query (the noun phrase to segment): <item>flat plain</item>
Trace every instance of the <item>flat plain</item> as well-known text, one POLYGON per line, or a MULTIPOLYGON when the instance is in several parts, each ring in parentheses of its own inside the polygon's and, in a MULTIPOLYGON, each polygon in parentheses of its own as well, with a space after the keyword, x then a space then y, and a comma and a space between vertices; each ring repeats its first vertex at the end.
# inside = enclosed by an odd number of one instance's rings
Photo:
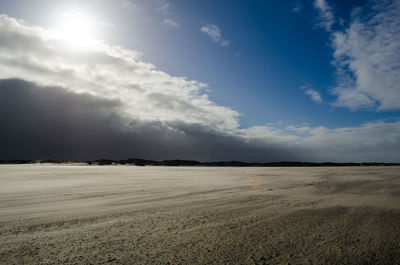
POLYGON ((360 167, 268 168, 162 167, 59 165, 0 165, 0 264, 400 264, 400 167, 360 167))

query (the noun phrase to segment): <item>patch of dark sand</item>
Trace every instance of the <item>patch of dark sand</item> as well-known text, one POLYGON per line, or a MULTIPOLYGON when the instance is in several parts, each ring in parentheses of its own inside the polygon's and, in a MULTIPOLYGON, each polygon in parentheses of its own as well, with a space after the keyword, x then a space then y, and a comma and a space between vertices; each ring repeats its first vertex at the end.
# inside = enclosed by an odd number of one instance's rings
POLYGON ((384 178, 373 180, 348 180, 326 179, 316 184, 315 186, 320 194, 346 194, 369 195, 384 195, 396 197, 400 197, 400 182, 398 178, 384 178))

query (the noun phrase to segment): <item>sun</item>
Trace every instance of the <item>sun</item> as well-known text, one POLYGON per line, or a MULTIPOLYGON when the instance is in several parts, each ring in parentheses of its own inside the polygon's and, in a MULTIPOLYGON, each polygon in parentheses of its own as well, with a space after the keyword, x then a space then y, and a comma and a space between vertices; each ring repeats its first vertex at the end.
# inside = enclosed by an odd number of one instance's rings
POLYGON ((94 31, 93 22, 89 17, 79 12, 68 12, 61 15, 59 25, 57 26, 61 39, 74 49, 83 49, 90 48, 90 46, 93 42, 93 35, 94 31))

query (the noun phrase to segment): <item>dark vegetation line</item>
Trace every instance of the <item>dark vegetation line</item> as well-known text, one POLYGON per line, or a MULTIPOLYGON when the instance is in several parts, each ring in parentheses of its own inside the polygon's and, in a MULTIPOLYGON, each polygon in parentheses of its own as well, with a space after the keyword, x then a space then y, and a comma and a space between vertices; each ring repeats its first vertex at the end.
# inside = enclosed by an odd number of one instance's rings
POLYGON ((154 166, 187 166, 232 167, 313 167, 346 166, 400 166, 400 163, 365 162, 357 163, 350 162, 348 163, 324 162, 320 163, 310 162, 290 162, 286 161, 276 162, 261 162, 263 163, 255 162, 229 161, 201 162, 190 160, 168 160, 158 161, 142 159, 130 158, 132 159, 120 160, 102 159, 90 161, 78 161, 68 160, 52 159, 32 160, 28 159, 10 160, 0 160, 0 164, 28 164, 53 163, 57 164, 74 163, 85 163, 89 165, 124 165, 147 166, 145 165, 154 166))

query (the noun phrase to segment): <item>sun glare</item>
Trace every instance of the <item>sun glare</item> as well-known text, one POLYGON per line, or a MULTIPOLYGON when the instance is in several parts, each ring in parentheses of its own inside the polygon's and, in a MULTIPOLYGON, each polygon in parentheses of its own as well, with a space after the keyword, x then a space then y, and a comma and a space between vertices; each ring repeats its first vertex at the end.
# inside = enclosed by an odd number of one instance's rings
POLYGON ((67 13, 61 16, 61 20, 57 28, 58 28, 61 38, 70 46, 75 49, 83 49, 90 48, 90 46, 93 42, 93 33, 94 29, 92 20, 88 17, 78 12, 73 12, 67 13))

